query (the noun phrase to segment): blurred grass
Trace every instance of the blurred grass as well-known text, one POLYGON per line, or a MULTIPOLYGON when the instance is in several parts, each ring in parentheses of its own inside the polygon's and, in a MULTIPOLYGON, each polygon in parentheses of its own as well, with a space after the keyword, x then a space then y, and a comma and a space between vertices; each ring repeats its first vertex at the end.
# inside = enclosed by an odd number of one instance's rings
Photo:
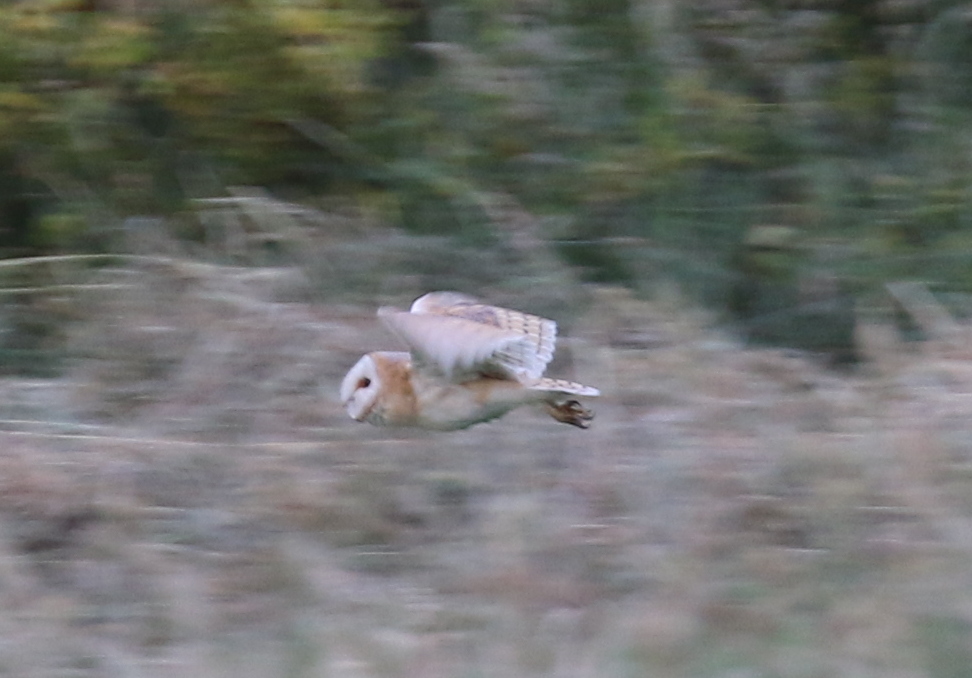
POLYGON ((467 2, 375 4, 210 2, 197 8, 24 0, 0 7, 0 253, 0 429, 0 673, 19 676, 657 676, 669 677, 965 676, 971 663, 972 373, 968 368, 969 292, 966 9, 959 3, 890 2, 838 3, 467 2), (558 319, 564 337, 553 371, 602 388, 594 429, 575 432, 529 410, 456 434, 405 433, 354 425, 339 408, 335 385, 362 352, 394 346, 373 311, 445 287, 558 319), (809 351, 747 348, 742 339, 809 351), (824 364, 859 360, 838 373, 824 364))
MULTIPOLYGON (((568 432, 529 410, 454 435, 408 434, 358 425, 343 415, 333 390, 345 369, 365 350, 391 347, 369 304, 321 300, 299 269, 208 264, 186 258, 129 257, 93 269, 62 259, 62 285, 47 292, 72 310, 62 345, 70 368, 59 378, 8 376, 0 381, 0 629, 0 666, 13 675, 302 675, 670 676, 963 675, 969 659, 972 444, 972 377, 961 341, 903 342, 891 324, 859 318, 857 332, 866 361, 856 372, 837 374, 795 353, 744 348, 667 287, 645 302, 618 288, 574 285, 557 371, 603 388, 594 429, 568 432)), ((515 306, 540 309, 544 297, 499 285, 486 291, 515 306)), ((382 299, 405 304, 414 292, 404 289, 384 291, 382 299)))

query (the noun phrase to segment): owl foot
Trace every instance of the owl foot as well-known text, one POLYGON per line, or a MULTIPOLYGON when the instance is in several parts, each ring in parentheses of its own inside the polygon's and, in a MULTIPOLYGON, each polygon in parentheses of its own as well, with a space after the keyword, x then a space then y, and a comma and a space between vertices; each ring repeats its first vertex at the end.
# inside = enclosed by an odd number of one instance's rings
POLYGON ((591 422, 594 417, 594 411, 584 408, 577 400, 570 400, 560 403, 545 403, 548 413, 559 422, 566 423, 584 429, 589 428, 591 422))

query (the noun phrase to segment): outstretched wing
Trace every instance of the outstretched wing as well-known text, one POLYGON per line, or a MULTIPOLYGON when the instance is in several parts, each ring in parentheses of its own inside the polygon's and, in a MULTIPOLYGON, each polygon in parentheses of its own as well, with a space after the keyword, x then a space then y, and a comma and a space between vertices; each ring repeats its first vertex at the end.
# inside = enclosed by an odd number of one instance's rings
POLYGON ((382 308, 378 316, 409 345, 419 369, 434 369, 453 381, 459 382, 482 376, 513 379, 523 382, 531 382, 539 379, 553 355, 556 336, 556 325, 553 321, 524 313, 481 303, 470 297, 452 292, 434 292, 419 298, 408 313, 394 309, 382 308))

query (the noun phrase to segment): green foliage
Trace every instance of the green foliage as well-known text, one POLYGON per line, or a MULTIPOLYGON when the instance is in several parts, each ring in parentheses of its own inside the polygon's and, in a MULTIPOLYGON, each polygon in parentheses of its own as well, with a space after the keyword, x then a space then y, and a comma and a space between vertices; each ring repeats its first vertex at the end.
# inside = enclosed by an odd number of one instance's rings
MULTIPOLYGON (((324 185, 337 180, 339 162, 314 162, 305 139, 286 122, 309 114, 332 124, 344 124, 369 96, 367 65, 382 52, 384 34, 393 24, 393 15, 375 3, 358 3, 352 7, 328 2, 205 2, 188 11, 163 6, 146 12, 94 11, 80 3, 27 0, 0 7, 0 153, 4 153, 5 171, 23 182, 40 182, 50 192, 40 210, 65 213, 64 223, 85 219, 92 229, 109 230, 115 225, 102 222, 128 214, 163 213, 181 209, 183 199, 209 193, 195 180, 201 170, 229 181, 276 184, 298 181, 324 185)), ((34 247, 74 248, 73 229, 52 228, 32 214, 7 224, 3 246, 17 245, 11 231, 44 231, 25 238, 34 247)), ((0 205, 32 199, 24 190, 9 185, 0 195, 0 205)))
POLYGON ((651 289, 659 278, 674 278, 699 298, 735 314, 737 290, 754 284, 739 252, 752 229, 777 226, 797 232, 804 255, 784 265, 788 289, 775 293, 783 305, 804 303, 798 289, 807 279, 834 278, 841 290, 873 288, 889 278, 934 274, 946 288, 968 292, 972 283, 955 248, 965 248, 970 221, 969 46, 963 4, 949 2, 891 7, 875 0, 850 0, 807 7, 749 0, 717 6, 710 3, 477 0, 395 3, 318 0, 213 0, 185 9, 167 4, 137 11, 65 0, 24 0, 0 6, 0 247, 10 254, 39 250, 116 249, 127 216, 185 214, 191 198, 220 196, 229 184, 259 184, 290 199, 339 197, 414 236, 444 238, 502 259, 511 229, 481 196, 502 194, 535 219, 531 236, 549 243, 579 278, 651 289))

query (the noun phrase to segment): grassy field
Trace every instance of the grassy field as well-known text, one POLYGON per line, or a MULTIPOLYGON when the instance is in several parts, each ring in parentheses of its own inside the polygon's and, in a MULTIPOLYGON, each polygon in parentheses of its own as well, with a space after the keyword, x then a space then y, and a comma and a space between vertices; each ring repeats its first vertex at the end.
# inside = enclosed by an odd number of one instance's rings
MULTIPOLYGON (((363 351, 394 346, 373 317, 373 304, 296 300, 292 271, 156 259, 103 270, 89 287, 50 297, 65 317, 66 371, 57 378, 6 377, 0 390, 0 676, 631 677, 635 676, 960 678, 972 672, 972 370, 962 340, 904 344, 889 326, 863 323, 858 329, 866 361, 853 371, 834 372, 798 355, 742 347, 671 292, 644 302, 611 288, 579 288, 553 372, 601 387, 595 424, 589 432, 558 425, 539 412, 518 411, 495 423, 447 434, 404 433, 359 425, 345 417, 335 396, 340 377, 363 351)), ((421 282, 369 298, 404 305, 421 282)), ((493 300, 545 313, 549 309, 526 294, 493 300)))

